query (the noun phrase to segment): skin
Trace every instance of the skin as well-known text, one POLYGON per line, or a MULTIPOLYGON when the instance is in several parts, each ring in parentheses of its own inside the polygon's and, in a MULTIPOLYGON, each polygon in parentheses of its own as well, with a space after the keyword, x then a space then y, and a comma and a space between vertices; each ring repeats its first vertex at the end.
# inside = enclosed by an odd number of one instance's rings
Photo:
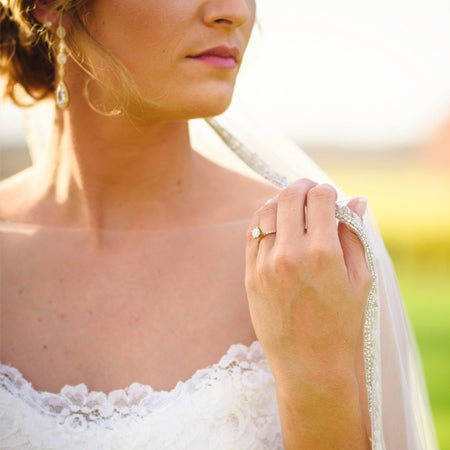
MULTIPOLYGON (((257 211, 249 227, 247 241, 247 263, 246 282, 250 311, 256 334, 264 349, 276 381, 277 394, 284 439, 286 448, 366 448, 370 433, 365 394, 361 383, 364 372, 362 358, 362 328, 365 305, 371 283, 360 242, 343 224, 336 229, 334 211, 336 191, 329 185, 318 185, 305 178, 293 184, 257 211), (264 230, 277 230, 276 234, 265 237, 256 246, 250 230, 259 225, 264 230)), ((361 205, 352 200, 350 206, 361 214, 361 205)))
MULTIPOLYGON (((2 361, 20 368, 37 389, 57 391, 65 384, 87 383, 90 389, 109 391, 137 381, 165 390, 191 375, 195 369, 216 362, 232 342, 251 343, 257 336, 268 358, 275 380, 285 448, 367 448, 370 434, 361 350, 363 313, 370 283, 361 244, 346 227, 335 228, 334 216, 335 189, 318 185, 303 179, 281 192, 220 168, 197 155, 190 146, 186 119, 220 114, 230 103, 238 68, 225 71, 185 57, 222 44, 237 46, 243 55, 254 22, 255 4, 250 0, 127 0, 94 0, 88 21, 93 36, 125 63, 146 99, 157 99, 157 103, 145 110, 138 124, 123 118, 108 118, 93 112, 83 95, 86 74, 69 59, 65 80, 71 95, 71 107, 56 114, 51 143, 43 163, 0 184, 1 220, 82 230, 71 235, 63 234, 58 242, 44 233, 2 249, 9 263, 2 303, 2 361), (214 226, 192 234, 192 240, 177 238, 184 230, 221 223, 237 219, 236 225, 227 226, 210 242, 200 240, 214 231, 214 226), (258 242, 248 235, 255 226, 278 232, 258 242), (26 244, 29 254, 40 255, 35 261, 19 260, 17 248, 26 244), (159 230, 167 230, 176 244, 165 245, 159 230), (244 267, 243 242, 235 236, 244 236, 250 217, 244 267), (158 260, 142 256, 143 241, 158 260), (219 279, 207 275, 212 264, 219 279), (58 283, 45 278, 57 272, 58 283), (150 231, 147 243, 140 232, 150 231), (221 267, 217 254, 225 255, 221 267), (180 255, 191 263, 182 265, 180 255), (26 336, 17 332, 25 326, 26 336), (121 239, 111 238, 122 231, 121 239), (51 365, 53 378, 47 376, 51 365), (303 215, 307 204, 308 219, 303 215)), ((41 3, 35 12, 37 20, 58 22, 58 17, 41 3)))

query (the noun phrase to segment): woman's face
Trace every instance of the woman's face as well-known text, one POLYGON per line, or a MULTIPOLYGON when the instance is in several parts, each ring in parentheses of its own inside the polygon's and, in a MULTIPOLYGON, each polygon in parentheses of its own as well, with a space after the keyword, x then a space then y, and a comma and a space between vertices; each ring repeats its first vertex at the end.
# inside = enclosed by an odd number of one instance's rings
POLYGON ((229 105, 239 67, 252 30, 255 17, 255 0, 92 0, 88 25, 93 36, 114 55, 120 59, 130 71, 144 97, 159 102, 154 112, 160 117, 181 120, 194 117, 212 116, 224 111, 229 105))

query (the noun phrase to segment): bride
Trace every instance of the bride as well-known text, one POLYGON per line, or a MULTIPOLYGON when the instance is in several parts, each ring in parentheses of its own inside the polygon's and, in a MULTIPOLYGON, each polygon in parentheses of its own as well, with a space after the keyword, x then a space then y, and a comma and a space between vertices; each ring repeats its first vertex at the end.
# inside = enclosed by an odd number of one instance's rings
MULTIPOLYGON (((37 102, 54 95, 56 108, 51 138, 37 164, 0 184, 1 253, 0 448, 159 448, 220 449, 375 448, 406 449, 434 448, 436 444, 414 344, 383 245, 368 222, 362 197, 336 206, 338 191, 329 184, 317 183, 317 169, 302 156, 291 172, 306 175, 293 182, 279 173, 214 120, 208 121, 230 148, 275 186, 218 165, 192 148, 187 120, 215 116, 227 110, 255 17, 255 0, 1 0, 1 56, 6 95, 19 104, 24 91, 37 102)), ((202 146, 213 159, 216 142, 202 146)))

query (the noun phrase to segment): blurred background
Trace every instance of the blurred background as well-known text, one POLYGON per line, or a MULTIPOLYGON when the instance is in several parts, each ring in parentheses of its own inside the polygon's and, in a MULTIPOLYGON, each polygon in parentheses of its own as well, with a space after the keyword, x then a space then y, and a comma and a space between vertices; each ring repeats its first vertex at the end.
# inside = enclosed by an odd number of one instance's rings
MULTIPOLYGON (((369 200, 395 265, 400 285, 421 352, 441 449, 450 449, 450 328, 448 324, 450 310, 450 0, 380 0, 373 2, 362 0, 257 0, 259 28, 254 34, 238 85, 236 98, 271 118, 317 162, 350 195, 365 195, 369 200)), ((5 178, 31 164, 26 145, 20 111, 3 101, 0 111, 0 177, 5 178)))

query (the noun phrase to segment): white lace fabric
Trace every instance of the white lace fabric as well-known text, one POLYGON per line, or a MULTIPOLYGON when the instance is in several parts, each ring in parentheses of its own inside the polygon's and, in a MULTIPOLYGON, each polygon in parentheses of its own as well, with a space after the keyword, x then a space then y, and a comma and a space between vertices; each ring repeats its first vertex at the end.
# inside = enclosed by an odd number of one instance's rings
MULTIPOLYGON (((233 345, 219 363, 196 372, 188 381, 179 383, 171 392, 160 392, 136 383, 123 390, 114 391, 109 394, 88 391, 85 385, 67 386, 58 394, 36 392, 14 367, 0 366, 0 449, 178 449, 275 450, 283 448, 273 377, 259 342, 249 346, 233 345)), ((373 265, 377 267, 377 283, 373 319, 364 344, 370 358, 365 358, 368 393, 372 392, 372 448, 378 450, 435 450, 437 446, 428 399, 416 346, 402 302, 390 259, 373 222, 367 221, 366 226, 374 257, 373 265)), ((244 150, 244 145, 219 141, 211 130, 200 130, 192 135, 194 147, 207 157, 230 168, 246 173, 254 171, 273 183, 307 177, 318 182, 333 183, 312 161, 291 142, 273 131, 273 126, 248 125, 248 120, 240 118, 225 123, 227 129, 249 148, 257 152, 244 150), (240 159, 229 157, 234 146, 240 159), (242 167, 241 159, 250 166, 242 167)), ((341 201, 348 200, 338 188, 341 201)))
POLYGON ((187 381, 178 383, 172 391, 155 391, 150 386, 134 383, 122 390, 116 390, 108 393, 89 391, 84 384, 63 387, 59 394, 36 391, 17 369, 6 365, 0 365, 0 448, 15 449, 59 448, 74 449, 282 449, 283 445, 275 392, 275 384, 262 348, 257 341, 248 347, 240 344, 232 345, 218 363, 198 371, 187 381))

